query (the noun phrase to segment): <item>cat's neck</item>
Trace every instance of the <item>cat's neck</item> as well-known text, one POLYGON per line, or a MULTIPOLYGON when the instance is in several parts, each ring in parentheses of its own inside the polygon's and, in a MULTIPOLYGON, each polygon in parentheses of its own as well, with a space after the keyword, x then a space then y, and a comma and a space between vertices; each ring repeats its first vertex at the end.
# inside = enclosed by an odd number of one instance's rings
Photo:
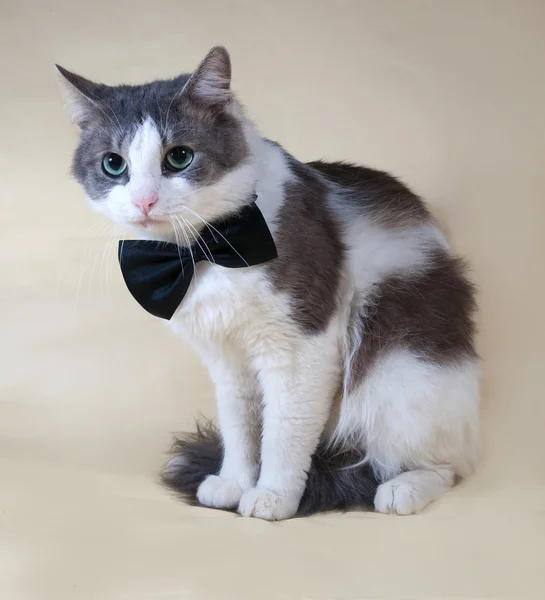
POLYGON ((294 178, 288 164, 288 157, 285 151, 275 143, 261 136, 252 122, 242 115, 244 122, 244 131, 255 173, 255 192, 257 196, 257 204, 263 214, 271 232, 275 235, 277 216, 283 203, 285 194, 285 185, 294 178))

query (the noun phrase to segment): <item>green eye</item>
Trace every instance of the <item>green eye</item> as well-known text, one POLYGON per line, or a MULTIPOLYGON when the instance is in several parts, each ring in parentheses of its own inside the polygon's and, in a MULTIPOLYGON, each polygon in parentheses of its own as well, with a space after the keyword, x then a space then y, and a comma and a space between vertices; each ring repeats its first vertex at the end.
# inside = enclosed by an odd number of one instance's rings
POLYGON ((193 159, 193 153, 188 147, 180 146, 170 149, 166 155, 165 165, 169 170, 177 172, 186 169, 191 163, 193 159))
POLYGON ((124 173, 127 167, 126 161, 119 155, 115 153, 109 153, 104 156, 102 163, 103 168, 106 173, 107 174, 114 177, 118 177, 124 173))

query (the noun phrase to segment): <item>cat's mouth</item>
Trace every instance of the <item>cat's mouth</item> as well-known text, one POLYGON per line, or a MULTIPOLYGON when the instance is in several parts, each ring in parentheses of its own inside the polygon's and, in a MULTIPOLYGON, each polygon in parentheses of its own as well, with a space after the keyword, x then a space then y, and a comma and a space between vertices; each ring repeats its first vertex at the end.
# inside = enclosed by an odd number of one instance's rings
POLYGON ((164 222, 153 218, 145 218, 145 219, 141 221, 140 225, 145 228, 149 228, 157 225, 158 224, 164 222))
POLYGON ((147 216, 143 217, 130 220, 127 225, 134 230, 138 231, 146 236, 154 238, 157 236, 162 237, 169 236, 172 230, 172 225, 168 219, 147 216))
POLYGON ((146 216, 141 218, 135 219, 131 221, 132 225, 145 228, 149 228, 160 225, 163 225, 168 222, 167 220, 155 217, 146 216))

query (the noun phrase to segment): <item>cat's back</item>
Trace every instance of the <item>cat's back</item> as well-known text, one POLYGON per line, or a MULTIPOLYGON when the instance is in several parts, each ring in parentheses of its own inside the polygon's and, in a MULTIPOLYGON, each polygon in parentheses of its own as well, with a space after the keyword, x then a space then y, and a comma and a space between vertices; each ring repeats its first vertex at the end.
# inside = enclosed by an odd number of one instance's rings
POLYGON ((327 203, 329 213, 337 225, 345 252, 346 263, 354 286, 359 290, 365 290, 394 274, 406 274, 421 270, 430 264, 431 252, 450 253, 447 242, 439 231, 433 218, 422 199, 400 181, 386 172, 343 162, 332 162, 314 161, 305 165, 317 178, 325 182, 328 188, 327 203))
POLYGON ((361 216, 371 220, 379 226, 399 229, 432 222, 432 217, 424 202, 403 183, 398 179, 386 172, 345 162, 335 162, 313 161, 306 165, 317 172, 333 185, 332 200, 334 207, 353 217, 361 216))
POLYGON ((365 320, 370 341, 365 346, 365 353, 360 351, 361 365, 372 360, 377 345, 408 346, 415 349, 420 355, 439 356, 446 360, 454 356, 476 356, 473 346, 474 328, 473 317, 476 309, 474 288, 468 277, 465 263, 453 253, 424 202, 399 180, 385 172, 341 162, 331 163, 316 161, 306 165, 329 182, 328 205, 332 215, 340 225, 339 230, 344 245, 348 279, 356 300, 357 319, 365 320))

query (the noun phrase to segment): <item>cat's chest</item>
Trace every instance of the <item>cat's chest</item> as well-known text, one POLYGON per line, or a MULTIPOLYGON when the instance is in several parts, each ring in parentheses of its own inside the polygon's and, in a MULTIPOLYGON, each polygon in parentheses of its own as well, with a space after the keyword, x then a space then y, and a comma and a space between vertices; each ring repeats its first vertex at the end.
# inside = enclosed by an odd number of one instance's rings
POLYGON ((253 267, 249 269, 231 269, 205 264, 199 265, 190 288, 170 323, 175 333, 191 338, 208 341, 215 340, 220 341, 232 335, 251 335, 265 324, 278 309, 283 312, 269 284, 265 269, 261 267, 253 267))

